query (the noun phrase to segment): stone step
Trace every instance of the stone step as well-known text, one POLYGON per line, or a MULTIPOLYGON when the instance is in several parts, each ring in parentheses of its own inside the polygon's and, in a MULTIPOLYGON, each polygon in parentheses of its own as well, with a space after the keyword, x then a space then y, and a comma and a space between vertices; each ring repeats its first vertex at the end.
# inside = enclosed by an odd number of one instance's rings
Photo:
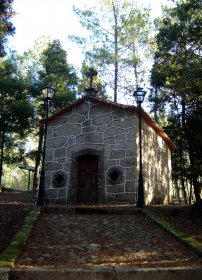
POLYGON ((78 206, 68 206, 58 205, 50 206, 52 205, 48 206, 45 206, 41 208, 41 213, 46 213, 71 214, 69 213, 74 214, 138 214, 142 212, 142 209, 138 209, 134 206, 90 206, 86 205, 78 206))
POLYGON ((115 268, 106 268, 102 268, 89 270, 80 268, 76 269, 45 269, 41 268, 19 269, 13 269, 10 273, 9 280, 28 280, 26 279, 33 280, 62 280, 66 279, 71 280, 138 280, 142 279, 147 280, 188 280, 201 280, 202 272, 202 268, 162 268, 148 269, 126 268, 119 267, 115 268))

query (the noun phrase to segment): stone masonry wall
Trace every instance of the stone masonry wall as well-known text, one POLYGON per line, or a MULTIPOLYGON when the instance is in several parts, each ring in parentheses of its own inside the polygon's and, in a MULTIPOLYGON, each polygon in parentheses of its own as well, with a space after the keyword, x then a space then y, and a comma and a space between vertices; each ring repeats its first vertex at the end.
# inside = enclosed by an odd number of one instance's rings
MULTIPOLYGON (((99 162, 98 203, 135 203, 138 175, 138 155, 137 151, 138 143, 138 119, 131 108, 120 107, 89 100, 85 100, 78 106, 72 107, 69 111, 49 122, 48 127, 47 143, 46 162, 46 200, 50 203, 75 203, 77 194, 76 185, 77 170, 76 169, 76 158, 84 153, 98 155, 99 162), (119 176, 113 181, 111 177, 112 172, 116 172, 119 176)), ((151 203, 155 195, 159 196, 167 192, 170 186, 170 166, 168 163, 170 160, 170 152, 162 138, 156 134, 150 126, 143 122, 143 161, 146 202, 151 203)))
POLYGON ((142 150, 143 156, 143 170, 145 186, 145 198, 146 204, 152 203, 155 204, 166 204, 170 201, 171 197, 172 188, 171 173, 171 152, 167 145, 167 143, 157 134, 154 131, 148 124, 144 123, 142 135, 143 135, 143 152, 142 150))
POLYGON ((76 171, 73 165, 74 154, 78 155, 85 151, 99 154, 101 159, 102 165, 99 176, 100 178, 98 187, 103 190, 99 202, 104 203, 117 203, 134 202, 135 198, 135 187, 134 182, 136 166, 135 132, 134 125, 134 113, 130 111, 111 106, 107 106, 99 103, 93 103, 87 100, 77 107, 73 107, 70 112, 51 121, 48 126, 46 164, 46 199, 50 202, 55 202, 68 203, 75 202, 75 195, 76 181, 72 177, 76 176, 76 171), (109 175, 115 166, 119 176, 118 180, 115 182, 112 181, 109 175), (64 184, 58 187, 54 187, 54 179, 57 174, 61 175, 61 180, 64 184))

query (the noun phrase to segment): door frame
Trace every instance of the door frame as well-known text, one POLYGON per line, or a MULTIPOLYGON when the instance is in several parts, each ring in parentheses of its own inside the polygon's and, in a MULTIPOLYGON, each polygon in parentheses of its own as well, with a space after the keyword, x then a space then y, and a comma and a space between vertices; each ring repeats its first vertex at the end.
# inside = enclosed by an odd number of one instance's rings
POLYGON ((103 203, 104 205, 105 201, 105 188, 104 167, 104 152, 103 148, 98 150, 90 148, 86 149, 84 149, 77 151, 72 151, 71 171, 70 182, 68 193, 68 200, 70 204, 76 204, 77 202, 77 195, 78 191, 77 186, 77 178, 78 174, 77 167, 77 159, 81 156, 93 155, 98 157, 98 179, 97 198, 97 202, 98 204, 103 203))
POLYGON ((98 196, 98 160, 99 162, 98 156, 92 155, 86 154, 88 155, 84 155, 77 157, 77 203, 88 204, 97 204, 98 196), (96 180, 95 179, 94 189, 92 183, 92 182, 89 178, 89 175, 92 179, 92 175, 96 180), (80 181, 84 182, 84 189, 82 192, 81 183, 82 182, 80 181), (83 179, 81 180, 82 174, 81 172, 84 172, 84 181, 83 179), (84 196, 83 200, 82 197, 82 193, 83 191, 84 196), (93 196, 93 192, 95 196, 93 200, 92 201, 93 196), (82 165, 82 170, 80 169, 81 167, 82 165), (82 200, 84 201, 82 203, 81 199, 82 200), (86 178, 87 175, 87 180, 86 178))

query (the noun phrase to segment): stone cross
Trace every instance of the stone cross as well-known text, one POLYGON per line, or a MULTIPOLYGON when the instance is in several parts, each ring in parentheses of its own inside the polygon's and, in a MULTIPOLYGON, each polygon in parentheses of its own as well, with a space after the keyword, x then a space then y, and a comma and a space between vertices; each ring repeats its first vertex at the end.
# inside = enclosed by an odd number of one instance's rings
POLYGON ((91 68, 89 68, 89 70, 86 74, 86 76, 90 78, 89 85, 90 90, 93 86, 93 81, 94 75, 95 77, 98 73, 95 69, 91 68))

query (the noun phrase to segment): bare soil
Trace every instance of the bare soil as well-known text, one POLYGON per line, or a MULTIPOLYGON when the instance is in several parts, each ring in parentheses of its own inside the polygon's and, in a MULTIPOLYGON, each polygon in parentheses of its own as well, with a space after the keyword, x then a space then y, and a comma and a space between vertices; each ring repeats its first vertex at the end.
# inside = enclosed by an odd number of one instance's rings
POLYGON ((169 206, 152 206, 148 207, 148 209, 171 224, 174 228, 192 237, 200 242, 202 242, 202 216, 192 211, 190 206, 188 205, 171 205, 169 206))
POLYGON ((2 192, 0 194, 0 253, 2 253, 5 248, 9 245, 13 237, 23 223, 27 215, 33 207, 35 199, 34 196, 35 194, 32 192, 14 192, 10 193, 2 192))

